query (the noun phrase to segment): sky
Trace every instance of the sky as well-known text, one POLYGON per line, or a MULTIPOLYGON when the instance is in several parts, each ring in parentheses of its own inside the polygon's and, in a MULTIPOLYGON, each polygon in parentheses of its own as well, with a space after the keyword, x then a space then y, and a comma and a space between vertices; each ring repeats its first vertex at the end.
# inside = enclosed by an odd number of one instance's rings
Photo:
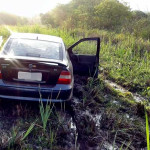
MULTIPOLYGON (((0 11, 6 12, 14 14, 21 16, 30 17, 32 17, 41 13, 45 13, 49 11, 55 7, 58 3, 65 4, 72 0, 0 0, 0 11)), ((140 10, 146 12, 150 11, 150 0, 121 0, 119 1, 127 2, 129 6, 130 6, 132 10, 140 10)), ((92 0, 91 1, 92 3, 92 0)))
POLYGON ((0 0, 0 12, 6 12, 21 16, 30 17, 32 17, 41 13, 45 13, 54 8, 55 8, 55 6, 59 3, 65 4, 69 2, 71 0, 0 0))
POLYGON ((121 0, 119 1, 127 2, 127 3, 131 8, 133 10, 140 10, 144 12, 150 12, 150 0, 121 0))

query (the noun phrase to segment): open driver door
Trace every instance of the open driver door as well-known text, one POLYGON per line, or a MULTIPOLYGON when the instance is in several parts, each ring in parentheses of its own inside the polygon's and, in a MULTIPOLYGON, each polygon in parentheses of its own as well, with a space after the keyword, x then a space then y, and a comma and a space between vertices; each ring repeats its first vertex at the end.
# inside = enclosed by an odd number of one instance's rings
POLYGON ((97 78, 98 76, 99 59, 100 47, 100 39, 99 37, 95 37, 93 38, 84 38, 80 40, 68 48, 68 52, 73 66, 73 70, 74 74, 80 75, 83 76, 89 76, 97 78), (91 43, 90 45, 90 42, 92 42, 96 43, 94 45, 91 43), (78 52, 82 52, 84 54, 79 54, 78 52), (88 52, 91 52, 89 55, 88 52))

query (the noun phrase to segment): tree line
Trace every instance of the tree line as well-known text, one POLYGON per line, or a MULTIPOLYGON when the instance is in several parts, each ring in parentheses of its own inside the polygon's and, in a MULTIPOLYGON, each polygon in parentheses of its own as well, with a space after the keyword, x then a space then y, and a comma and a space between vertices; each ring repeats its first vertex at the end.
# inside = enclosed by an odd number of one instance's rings
POLYGON ((134 34, 135 36, 139 36, 148 39, 150 38, 150 13, 146 13, 141 11, 131 11, 130 7, 125 3, 120 2, 117 0, 72 0, 70 3, 66 4, 60 4, 55 8, 51 11, 48 12, 44 14, 40 14, 42 24, 49 26, 56 27, 62 27, 68 29, 82 28, 91 29, 96 29, 111 30, 117 32, 128 32, 134 34))
POLYGON ((15 15, 4 12, 0 12, 0 25, 15 25, 19 24, 23 25, 28 23, 28 19, 24 17, 22 17, 15 15))
POLYGON ((150 39, 150 13, 148 13, 140 11, 132 11, 128 5, 117 0, 72 0, 70 3, 66 4, 61 4, 57 5, 54 9, 44 14, 41 14, 31 19, 14 15, 8 13, 2 12, 0 12, 0 25, 6 24, 7 25, 16 25, 37 24, 41 24, 49 26, 56 28, 59 27, 67 29, 74 29, 78 28, 85 29, 92 29, 109 30, 117 32, 127 32, 134 35, 134 36, 141 37, 146 39, 150 39))
POLYGON ((23 17, 8 13, 4 12, 0 12, 0 25, 28 25, 37 24, 41 24, 41 23, 40 19, 41 20, 40 16, 36 16, 32 18, 23 17))

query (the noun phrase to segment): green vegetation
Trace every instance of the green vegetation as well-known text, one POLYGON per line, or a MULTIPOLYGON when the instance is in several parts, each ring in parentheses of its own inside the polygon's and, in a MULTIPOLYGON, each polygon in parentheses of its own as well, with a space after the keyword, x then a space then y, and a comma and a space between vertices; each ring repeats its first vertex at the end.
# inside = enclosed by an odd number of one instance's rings
POLYGON ((1 46, 0 44, 0 50, 1 48, 5 42, 8 37, 9 37, 10 33, 6 28, 7 27, 1 26, 0 27, 0 36, 3 36, 3 42, 1 46))
POLYGON ((150 150, 150 144, 149 141, 150 143, 149 138, 149 125, 147 112, 145 111, 146 125, 146 130, 147 144, 147 150, 150 150))
MULTIPOLYGON (((107 140, 110 141, 114 149, 130 149, 134 148, 137 149, 142 146, 142 145, 137 142, 139 140, 138 137, 141 137, 141 141, 142 139, 144 146, 146 143, 146 136, 144 132, 145 132, 144 107, 142 107, 146 104, 136 102, 131 98, 133 97, 123 97, 109 88, 103 81, 104 80, 94 80, 90 78, 87 83, 86 85, 82 86, 83 95, 83 104, 78 103, 78 109, 82 111, 84 110, 87 112, 87 110, 93 114, 98 114, 100 111, 101 117, 101 123, 99 131, 103 130, 103 136, 106 131, 107 133, 107 137, 99 138, 101 139, 97 138, 100 137, 94 132, 95 128, 93 126, 93 120, 89 117, 91 116, 86 113, 84 117, 81 112, 81 118, 78 118, 78 110, 74 108, 76 112, 75 114, 77 118, 80 136, 80 137, 84 142, 85 135, 90 135, 90 138, 86 139, 86 144, 91 143, 96 144, 96 142, 100 141, 102 141, 98 144, 102 146, 107 140), (88 120, 88 124, 85 124, 86 120, 88 120), (94 138, 94 141, 89 140, 94 138)), ((80 90, 77 92, 79 92, 81 96, 80 90)))
POLYGON ((92 29, 107 30, 112 31, 118 33, 127 33, 132 34, 137 37, 141 37, 145 39, 149 39, 150 37, 150 13, 146 13, 141 11, 131 11, 130 7, 125 3, 121 2, 117 0, 91 0, 77 0, 73 0, 69 2, 71 3, 65 4, 61 4, 57 5, 54 9, 44 14, 40 14, 39 16, 33 17, 32 19, 24 18, 26 17, 21 17, 3 12, 0 12, 0 24, 7 25, 24 25, 28 24, 32 25, 36 23, 45 25, 50 26, 54 28, 58 27, 60 28, 71 29, 75 30, 74 29, 78 28, 90 30, 92 29))
MULTIPOLYGON (((78 129, 78 135, 75 131, 74 139, 76 149, 78 146, 78 142, 84 144, 85 140, 87 145, 97 145, 101 148, 104 148, 105 142, 106 141, 112 144, 114 149, 117 147, 121 149, 134 149, 145 148, 147 143, 147 149, 149 149, 149 124, 148 117, 150 114, 150 109, 149 102, 135 102, 132 93, 128 92, 122 93, 106 85, 102 80, 109 79, 121 85, 130 91, 137 92, 150 99, 150 40, 150 14, 139 11, 131 11, 127 5, 116 0, 93 0, 91 4, 91 0, 72 0, 69 4, 59 5, 51 11, 44 14, 40 14, 42 24, 34 25, 27 25, 26 20, 20 20, 15 16, 11 16, 7 14, 0 14, 0 24, 15 25, 18 26, 0 26, 0 36, 4 37, 4 43, 10 34, 7 28, 8 28, 15 32, 24 32, 45 34, 57 36, 61 37, 64 41, 67 48, 80 39, 86 37, 101 37, 100 66, 100 72, 99 79, 95 80, 93 78, 89 78, 87 83, 80 80, 80 88, 75 87, 73 95, 79 99, 77 103, 73 101, 71 105, 76 125, 78 129), (98 131, 93 119, 97 113, 101 116, 101 122, 98 131), (80 139, 77 140, 79 134, 80 139), (8 18, 4 16, 9 16, 8 18)), ((52 149, 63 149, 62 145, 69 143, 67 137, 71 131, 66 128, 66 122, 69 123, 62 116, 62 112, 56 111, 56 108, 49 103, 45 105, 40 101, 39 109, 32 112, 32 109, 21 108, 24 114, 22 119, 18 119, 19 124, 15 124, 15 127, 11 127, 11 133, 7 136, 9 140, 3 143, 0 143, 0 146, 6 148, 12 148, 16 147, 22 149, 34 149, 34 145, 52 149), (36 122, 34 118, 38 118, 36 122)), ((90 43, 80 44, 75 50, 80 54, 95 54, 95 45, 90 43)))
MULTIPOLYGON (((76 29, 72 30, 68 30, 64 29, 47 27, 43 26, 33 25, 35 26, 10 26, 10 27, 13 31, 20 32, 26 32, 46 34, 60 36, 64 41, 67 47, 68 47, 74 43, 78 40, 83 37, 93 37, 97 36, 101 38, 100 64, 100 66, 104 68, 104 69, 101 73, 105 79, 109 79, 113 80, 127 88, 133 91, 139 92, 145 96, 149 97, 150 88, 150 67, 149 69, 150 63, 150 49, 149 47, 150 43, 148 40, 144 40, 141 38, 136 38, 135 36, 128 34, 118 33, 102 30, 95 29, 91 30, 76 29)), ((85 45, 80 45, 78 53, 95 53, 95 48, 93 44, 93 47, 92 47, 85 45)))
MULTIPOLYGON (((150 24, 150 14, 139 11, 131 11, 127 5, 116 0, 93 0, 91 4, 91 0, 73 0, 69 3, 64 5, 59 5, 51 11, 44 14, 40 14, 42 25, 33 25, 31 26, 27 25, 23 26, 19 25, 10 27, 13 31, 24 32, 29 32, 46 34, 60 36, 68 47, 79 39, 83 37, 93 37, 97 36, 102 38, 101 39, 100 65, 105 69, 101 72, 105 78, 113 80, 122 85, 128 89, 141 93, 145 96, 150 97, 150 71, 149 67, 150 63, 150 50, 149 46, 150 24)), ((86 53, 90 54, 94 53, 94 46, 85 44, 86 45, 81 45, 82 49, 79 53, 86 53)), ((0 35, 4 35, 4 37, 8 37, 8 31, 1 26, 0 31, 0 35)))
POLYGON ((9 37, 10 33, 6 28, 7 27, 1 26, 0 27, 0 36, 3 36, 4 39, 7 39, 9 37))
MULTIPOLYGON (((42 24, 53 27, 62 28, 63 31, 67 29, 72 29, 67 31, 70 36, 76 38, 87 37, 91 37, 96 36, 101 37, 101 45, 100 64, 104 69, 103 73, 105 78, 109 79, 114 80, 125 87, 133 91, 140 92, 145 96, 150 97, 150 71, 149 67, 150 63, 150 50, 149 46, 150 30, 150 13, 145 13, 141 11, 131 11, 130 7, 125 4, 120 2, 116 0, 93 0, 91 4, 91 0, 73 0, 69 3, 64 5, 59 5, 51 11, 41 15, 42 24)), ((86 45, 82 47, 82 53, 88 52, 89 53, 93 53, 93 49, 86 45)), ((66 44, 70 45, 67 40, 65 40, 66 44)))
POLYGON ((44 106, 41 98, 40 100, 40 113, 43 126, 43 128, 44 132, 45 132, 48 120, 49 119, 52 112, 53 106, 51 109, 51 104, 49 100, 48 99, 47 103, 45 107, 44 106))
POLYGON ((54 28, 59 27, 67 29, 71 29, 73 30, 77 28, 85 29, 89 30, 93 29, 106 30, 112 31, 118 33, 127 33, 132 34, 137 37, 141 37, 145 39, 149 39, 150 37, 150 15, 149 13, 145 13, 141 11, 131 11, 130 7, 126 4, 120 2, 116 0, 91 0, 78 0, 73 0, 69 3, 64 5, 59 5, 51 11, 48 12, 40 15, 42 24, 49 26, 51 26, 54 28))

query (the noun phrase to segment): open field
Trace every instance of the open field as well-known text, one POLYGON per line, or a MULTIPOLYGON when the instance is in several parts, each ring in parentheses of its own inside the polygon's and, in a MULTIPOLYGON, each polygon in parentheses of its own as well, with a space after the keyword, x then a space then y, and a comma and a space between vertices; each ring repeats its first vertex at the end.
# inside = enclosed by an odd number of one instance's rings
MULTIPOLYGON (((150 46, 149 48, 150 43, 148 40, 144 40, 141 38, 136 38, 133 36, 129 34, 115 34, 115 33, 102 30, 88 30, 78 29, 70 30, 64 29, 50 28, 43 26, 33 25, 35 26, 10 26, 9 28, 14 31, 17 32, 26 32, 46 34, 52 35, 59 36, 63 39, 67 47, 68 47, 83 37, 96 37, 96 36, 101 38, 100 64, 102 72, 104 78, 110 79, 125 87, 131 91, 138 92, 144 96, 145 96, 150 99, 150 67, 149 69, 150 63, 150 46)), ((87 45, 82 45, 82 49, 80 49, 81 53, 86 53, 86 51, 91 51, 91 53, 94 53, 91 47, 87 49, 87 45)), ((6 38, 9 34, 7 30, 2 29, 0 32, 2 36, 3 34, 6 38)))
MULTIPOLYGON (((138 39, 131 35, 117 34, 111 32, 96 30, 86 30, 76 29, 71 31, 63 29, 57 29, 40 26, 34 25, 36 26, 8 26, 12 31, 19 32, 28 32, 48 34, 62 37, 67 47, 68 47, 83 37, 93 37, 97 36, 101 37, 100 68, 100 72, 99 79, 95 81, 91 78, 87 79, 76 77, 75 80, 74 95, 70 103, 53 106, 53 104, 42 105, 40 102, 36 104, 21 102, 7 102, 1 101, 0 115, 1 139, 0 147, 7 149, 52 149, 56 150, 99 149, 124 149, 139 150, 147 147, 146 142, 145 112, 145 108, 147 108, 148 117, 150 115, 149 106, 149 102, 145 101, 141 102, 136 102, 130 92, 122 93, 105 84, 104 79, 110 79, 132 91, 141 93, 148 98, 150 97, 150 71, 149 67, 150 63, 150 50, 149 46, 150 42, 138 39)), ((0 30, 0 35, 4 35, 5 39, 9 36, 9 32, 3 26, 0 30)), ((87 45, 81 45, 84 47, 80 51, 81 53, 85 53, 87 49, 87 45)))

